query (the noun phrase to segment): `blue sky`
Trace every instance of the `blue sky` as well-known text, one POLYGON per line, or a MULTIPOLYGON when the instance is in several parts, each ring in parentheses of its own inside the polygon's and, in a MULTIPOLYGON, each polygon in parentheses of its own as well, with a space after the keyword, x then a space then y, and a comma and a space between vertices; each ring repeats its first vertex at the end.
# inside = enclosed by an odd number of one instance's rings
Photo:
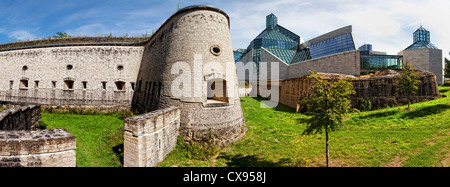
MULTIPOLYGON (((260 33, 265 27, 265 16, 273 12, 278 18, 279 24, 301 36, 305 41, 325 33, 349 25, 353 25, 353 32, 358 46, 368 43, 373 44, 374 50, 385 51, 391 54, 395 54, 412 44, 412 33, 421 25, 431 32, 431 42, 443 50, 444 56, 448 57, 450 49, 450 0, 384 0, 370 1, 356 0, 348 1, 326 0, 246 0, 221 0, 180 0, 181 7, 197 4, 208 4, 224 10, 229 16, 231 20, 231 35, 234 48, 246 48, 250 41, 260 33)), ((116 36, 130 35, 135 36, 155 31, 177 10, 178 0, 78 0, 74 1, 52 0, 0 0, 0 43, 11 42, 18 40, 31 40, 51 36, 58 32, 66 32, 74 36, 88 36, 107 35, 111 33, 116 36)))

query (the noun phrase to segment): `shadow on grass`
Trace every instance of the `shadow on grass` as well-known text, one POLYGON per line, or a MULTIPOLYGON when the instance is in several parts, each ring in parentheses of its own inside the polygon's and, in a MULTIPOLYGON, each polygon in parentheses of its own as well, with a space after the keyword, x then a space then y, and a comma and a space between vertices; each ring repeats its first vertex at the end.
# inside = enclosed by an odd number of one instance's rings
POLYGON ((446 104, 437 104, 439 105, 435 105, 429 106, 408 112, 402 115, 403 118, 411 119, 423 117, 430 115, 435 115, 446 111, 450 109, 450 105, 446 104))
POLYGON ((450 91, 450 89, 443 89, 438 91, 442 94, 446 93, 450 91))
MULTIPOLYGON (((274 108, 273 109, 277 111, 279 111, 291 113, 295 113, 295 109, 287 106, 280 103, 278 103, 278 105, 274 108)), ((264 101, 268 101, 270 100, 262 97, 252 97, 250 98, 258 101, 259 102, 264 101)))
POLYGON ((394 114, 398 113, 398 111, 384 111, 386 112, 381 112, 373 113, 365 116, 357 117, 361 119, 374 118, 380 118, 387 117, 392 115, 396 115, 394 114))
POLYGON ((289 166, 289 164, 293 161, 289 158, 284 158, 277 162, 268 161, 258 157, 257 155, 251 155, 245 156, 241 154, 235 155, 224 155, 223 153, 217 158, 221 158, 227 160, 226 164, 230 167, 284 167, 289 166))
POLYGON ((112 148, 113 151, 119 159, 121 166, 123 166, 124 162, 124 144, 122 144, 124 143, 120 144, 112 148))

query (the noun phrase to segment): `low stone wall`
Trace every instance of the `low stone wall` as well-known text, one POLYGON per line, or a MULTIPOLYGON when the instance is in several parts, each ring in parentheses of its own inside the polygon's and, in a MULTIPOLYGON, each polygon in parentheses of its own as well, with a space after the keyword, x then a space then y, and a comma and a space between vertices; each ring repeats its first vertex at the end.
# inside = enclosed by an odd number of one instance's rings
POLYGON ((41 119, 41 109, 39 105, 26 105, 26 106, 7 104, 3 104, 0 106, 7 108, 7 109, 0 111, 0 130, 30 130, 40 125, 38 123, 41 119))
POLYGON ((163 160, 173 149, 176 145, 180 127, 180 109, 176 107, 169 107, 140 115, 124 119, 124 167, 152 167, 163 160))
POLYGON ((75 151, 76 145, 76 137, 63 129, 49 129, 51 130, 33 131, 0 131, 0 167, 76 167, 76 155, 75 151))
POLYGON ((0 167, 76 167, 76 155, 75 151, 77 138, 64 129, 53 129, 34 131, 30 129, 36 129, 41 118, 41 109, 39 105, 31 105, 7 102, 0 102, 0 106, 5 109, 0 112, 0 167))
MULTIPOLYGON (((357 100, 361 98, 366 100, 370 100, 374 109, 389 106, 393 106, 404 105, 408 103, 407 95, 400 93, 396 87, 395 83, 400 79, 400 73, 392 70, 386 70, 380 73, 376 76, 366 77, 359 77, 352 81, 356 94, 351 97, 352 103, 354 106, 357 100)), ((314 85, 314 81, 303 76, 304 77, 290 79, 272 83, 270 82, 260 82, 259 85, 266 84, 275 89, 278 87, 280 95, 280 103, 290 107, 299 109, 298 106, 298 101, 306 97, 310 96, 310 88, 314 85)), ((426 71, 416 71, 419 73, 421 82, 418 86, 418 89, 415 94, 411 96, 412 102, 420 102, 435 99, 440 97, 436 77, 433 73, 426 71)), ((349 75, 325 73, 319 73, 324 79, 331 80, 335 80, 344 76, 349 76, 349 75)), ((262 93, 258 90, 258 96, 262 93)), ((302 106, 300 110, 303 110, 302 106)))

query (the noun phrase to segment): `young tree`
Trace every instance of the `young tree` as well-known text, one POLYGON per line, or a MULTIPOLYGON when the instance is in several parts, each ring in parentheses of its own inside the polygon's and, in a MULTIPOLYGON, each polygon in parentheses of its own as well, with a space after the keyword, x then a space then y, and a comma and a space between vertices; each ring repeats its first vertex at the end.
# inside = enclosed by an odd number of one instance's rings
POLYGON ((350 95, 355 94, 352 83, 350 82, 352 78, 339 79, 339 80, 332 82, 325 80, 314 72, 310 71, 311 75, 307 78, 315 80, 315 85, 311 89, 313 95, 300 101, 301 104, 309 104, 311 109, 308 113, 312 113, 312 117, 308 123, 307 128, 303 133, 303 135, 307 135, 321 133, 325 130, 326 142, 326 163, 329 168, 329 132, 338 130, 341 128, 343 119, 351 110, 351 104, 349 98, 350 95))
POLYGON ((411 95, 415 93, 418 88, 418 84, 420 83, 420 79, 419 81, 420 76, 415 72, 414 72, 413 68, 409 62, 407 60, 407 62, 403 64, 400 80, 397 83, 398 88, 400 92, 407 94, 408 102, 408 110, 410 107, 410 99, 411 95))

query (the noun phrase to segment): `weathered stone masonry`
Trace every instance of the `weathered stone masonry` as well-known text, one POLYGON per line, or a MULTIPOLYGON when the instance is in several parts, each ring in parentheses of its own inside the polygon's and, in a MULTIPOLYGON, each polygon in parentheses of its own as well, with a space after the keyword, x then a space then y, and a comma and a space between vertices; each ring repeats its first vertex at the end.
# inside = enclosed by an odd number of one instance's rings
POLYGON ((54 106, 105 107, 135 109, 142 113, 151 112, 125 120, 124 150, 125 158, 125 166, 154 166, 175 146, 179 131, 188 140, 201 140, 203 135, 208 132, 213 132, 218 144, 229 144, 243 137, 247 129, 241 107, 238 92, 238 85, 230 34, 230 23, 228 15, 219 9, 208 6, 191 6, 180 10, 170 17, 147 42, 127 46, 90 44, 86 46, 64 44, 66 46, 42 46, 29 49, 14 49, 0 52, 0 100, 31 103, 54 106), (191 85, 192 95, 175 96, 170 90, 175 79, 191 79, 191 85), (212 91, 210 85, 225 88, 224 96, 210 98, 204 90, 212 91), (172 68, 178 61, 189 65, 189 71, 182 74, 172 74, 172 68), (162 118, 164 122, 150 122, 162 118), (165 121, 169 114, 171 120, 165 121))
MULTIPOLYGON (((356 104, 357 99, 363 99, 371 101, 373 108, 382 108, 386 106, 395 106, 409 103, 408 102, 407 96, 398 91, 395 84, 400 79, 400 73, 392 70, 385 70, 377 76, 369 77, 359 77, 352 81, 356 94, 351 97, 352 104, 356 104), (385 75, 386 72, 390 75, 385 75)), ((310 79, 307 79, 307 75, 302 77, 282 80, 278 82, 267 82, 272 88, 278 87, 280 96, 280 103, 297 109, 298 101, 311 95, 310 88, 314 85, 314 81, 310 79)), ((419 88, 414 95, 411 96, 412 101, 416 102, 419 101, 425 101, 435 99, 440 97, 436 77, 433 73, 426 71, 416 71, 419 73, 421 82, 418 86, 419 88)), ((336 80, 343 77, 349 76, 349 75, 326 73, 318 73, 323 78, 330 81, 336 80)), ((304 110, 304 106, 300 106, 299 110, 304 110)), ((267 84, 266 81, 259 84, 267 84)))
POLYGON ((167 20, 163 25, 152 37, 146 45, 137 81, 137 87, 134 93, 132 108, 136 108, 142 112, 176 106, 181 109, 181 131, 185 138, 189 139, 200 140, 203 134, 209 130, 213 131, 220 144, 226 144, 237 140, 245 134, 246 128, 237 90, 238 85, 230 35, 229 18, 223 11, 209 6, 193 6, 180 10, 167 20), (207 94, 203 92, 209 80, 223 80, 226 85, 226 101, 219 106, 208 105, 207 94), (185 85, 191 87, 191 96, 174 97, 171 87, 175 79, 181 78, 191 80, 191 85, 185 85), (182 74, 172 74, 172 67, 179 62, 186 62, 189 66, 191 72, 182 74), (215 62, 214 73, 205 71, 205 66, 211 62, 215 62), (219 53, 214 53, 213 48, 218 48, 219 53))
POLYGON ((126 109, 130 107, 139 66, 141 62, 144 47, 140 46, 66 46, 6 51, 0 52, 0 73, 2 76, 0 80, 0 100, 27 103, 34 103, 46 105, 59 106, 65 105, 82 106, 121 106, 126 109))
POLYGON ((37 126, 41 118, 39 105, 33 105, 17 106, 12 107, 0 112, 0 167, 76 167, 76 155, 75 151, 76 145, 76 137, 63 129, 54 129, 34 131, 29 130, 34 126, 37 126))
POLYGON ((152 167, 163 160, 167 154, 171 152, 176 145, 179 132, 180 122, 180 109, 176 107, 167 108, 125 119, 124 146, 124 167, 152 167))
POLYGON ((29 130, 35 128, 39 126, 38 122, 41 120, 41 110, 39 105, 14 105, 10 103, 5 103, 0 105, 7 108, 0 112, 0 130, 29 130))

